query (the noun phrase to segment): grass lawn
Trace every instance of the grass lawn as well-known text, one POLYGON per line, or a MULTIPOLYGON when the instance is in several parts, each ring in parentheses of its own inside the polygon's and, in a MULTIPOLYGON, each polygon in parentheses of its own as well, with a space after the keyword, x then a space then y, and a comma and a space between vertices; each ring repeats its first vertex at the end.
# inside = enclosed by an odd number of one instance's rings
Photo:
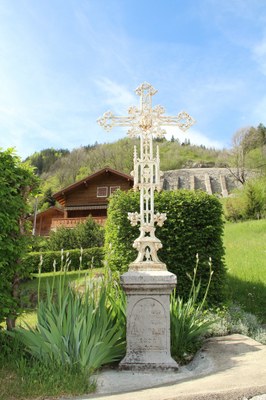
POLYGON ((228 270, 228 295, 234 302, 240 304, 245 310, 254 314, 258 317, 264 325, 266 322, 266 220, 240 222, 238 223, 226 223, 225 228, 224 244, 226 251, 226 262, 228 270))

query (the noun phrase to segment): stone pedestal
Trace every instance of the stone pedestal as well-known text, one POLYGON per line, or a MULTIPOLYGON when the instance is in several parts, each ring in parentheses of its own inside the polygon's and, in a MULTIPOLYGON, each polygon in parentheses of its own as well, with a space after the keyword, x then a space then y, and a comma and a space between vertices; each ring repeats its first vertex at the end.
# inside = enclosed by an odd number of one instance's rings
POLYGON ((171 358, 170 349, 170 296, 171 292, 176 285, 176 276, 166 270, 157 271, 153 270, 139 271, 130 270, 121 276, 121 284, 127 295, 127 350, 125 358, 121 361, 119 367, 128 370, 146 370, 150 369, 165 370, 178 370, 178 364, 171 358))

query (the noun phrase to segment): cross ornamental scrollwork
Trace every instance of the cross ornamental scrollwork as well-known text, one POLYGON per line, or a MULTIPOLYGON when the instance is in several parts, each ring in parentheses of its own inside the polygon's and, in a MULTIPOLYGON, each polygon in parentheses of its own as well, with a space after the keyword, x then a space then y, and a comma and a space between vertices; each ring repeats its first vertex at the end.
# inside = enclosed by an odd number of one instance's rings
POLYGON ((177 116, 164 116, 165 110, 160 104, 152 108, 152 97, 158 92, 149 83, 145 82, 135 90, 136 94, 140 96, 140 107, 132 106, 128 109, 128 116, 116 116, 110 111, 106 112, 102 117, 97 120, 98 124, 108 131, 117 126, 129 127, 128 134, 131 138, 140 136, 140 152, 139 156, 135 145, 134 150, 134 169, 132 173, 134 180, 134 190, 140 190, 140 212, 129 213, 128 217, 134 227, 140 222, 140 235, 134 242, 133 247, 138 250, 138 255, 135 261, 130 264, 130 269, 142 270, 149 269, 166 269, 166 266, 158 259, 157 252, 162 246, 160 241, 155 235, 155 224, 161 227, 166 219, 166 213, 154 213, 154 190, 161 191, 160 177, 161 179, 159 149, 157 144, 155 157, 153 153, 153 138, 163 138, 166 133, 165 126, 177 126, 184 131, 191 127, 196 122, 189 114, 184 111, 180 112, 177 116))

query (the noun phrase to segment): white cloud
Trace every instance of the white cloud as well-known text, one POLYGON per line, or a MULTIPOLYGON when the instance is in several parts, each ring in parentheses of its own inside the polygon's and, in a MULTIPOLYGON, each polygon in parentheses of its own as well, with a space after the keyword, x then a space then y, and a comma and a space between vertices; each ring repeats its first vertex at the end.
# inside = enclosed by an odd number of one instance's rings
POLYGON ((128 107, 136 104, 137 100, 136 95, 133 94, 133 91, 129 91, 126 87, 115 82, 107 78, 102 78, 95 81, 97 85, 102 91, 102 100, 106 105, 111 107, 114 112, 121 114, 121 111, 125 112, 128 107))
POLYGON ((181 131, 178 127, 166 127, 167 134, 166 135, 167 140, 171 140, 172 136, 174 136, 174 138, 179 139, 181 143, 185 141, 185 139, 189 140, 191 144, 198 145, 203 145, 209 148, 220 148, 220 149, 224 147, 223 143, 219 141, 211 139, 199 131, 193 128, 191 128, 186 132, 181 131))

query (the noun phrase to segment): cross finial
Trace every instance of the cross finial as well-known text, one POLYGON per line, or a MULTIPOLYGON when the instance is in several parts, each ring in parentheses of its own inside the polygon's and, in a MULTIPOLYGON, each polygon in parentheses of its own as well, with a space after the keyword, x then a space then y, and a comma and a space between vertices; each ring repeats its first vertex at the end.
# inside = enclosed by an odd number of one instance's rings
POLYGON ((140 86, 139 85, 135 91, 136 94, 140 96, 140 110, 143 112, 149 112, 152 108, 152 96, 156 94, 157 92, 157 90, 153 88, 154 87, 150 84, 146 82, 144 82, 140 86))
POLYGON ((152 85, 147 82, 144 82, 135 89, 135 93, 140 96, 144 93, 146 92, 151 96, 155 95, 158 91, 152 85))

